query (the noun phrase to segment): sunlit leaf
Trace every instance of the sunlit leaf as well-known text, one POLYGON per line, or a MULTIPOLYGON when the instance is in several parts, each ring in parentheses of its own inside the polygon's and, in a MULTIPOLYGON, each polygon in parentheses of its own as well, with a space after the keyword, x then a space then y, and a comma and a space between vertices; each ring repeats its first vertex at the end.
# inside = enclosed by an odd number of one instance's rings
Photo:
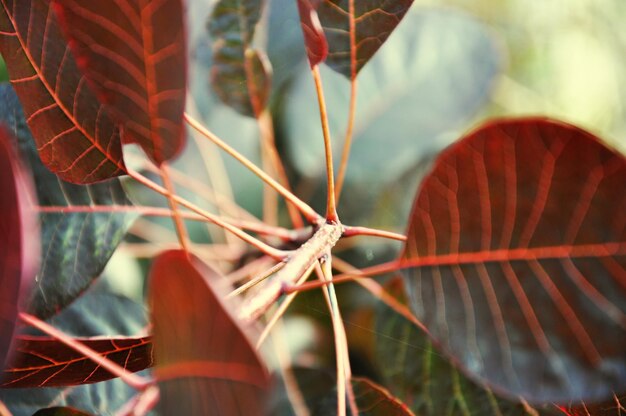
POLYGON ((442 154, 420 188, 411 215, 406 244, 401 257, 408 269, 404 270, 411 307, 441 345, 471 376, 485 381, 495 389, 538 403, 594 402, 611 398, 613 393, 626 391, 626 289, 624 274, 626 263, 626 195, 621 190, 626 182, 626 159, 600 143, 596 137, 573 126, 550 120, 529 118, 494 121, 477 129, 442 154))
POLYGON ((3 0, 0 4, 0 49, 8 69, 11 81, 23 103, 29 126, 33 132, 39 153, 44 164, 64 180, 76 183, 90 183, 125 174, 119 131, 100 104, 84 78, 80 74, 76 63, 62 34, 57 19, 50 8, 50 1, 32 0, 3 0))
POLYGON ((269 61, 263 52, 252 48, 252 43, 256 27, 265 1, 255 0, 220 0, 216 5, 209 19, 208 26, 213 42, 213 65, 211 69, 211 82, 213 89, 222 101, 243 115, 254 116, 260 113, 265 106, 269 97, 271 78, 271 69, 269 61))
POLYGON ((24 296, 32 284, 39 262, 39 236, 36 224, 36 216, 33 205, 35 201, 33 187, 31 179, 21 163, 15 145, 6 128, 0 126, 0 189, 2 193, 0 197, 0 288, 0 307, 2 311, 0 315, 0 369, 5 366, 5 362, 10 354, 18 313, 24 306, 24 296))
POLYGON ((354 14, 356 57, 355 76, 382 45, 402 19, 414 0, 371 1, 353 0, 321 0, 317 11, 329 45, 327 64, 336 71, 349 78, 352 78, 351 59, 350 22, 350 1, 354 3, 354 14))
MULTIPOLYGON (((42 237, 41 244, 43 256, 40 269, 32 292, 29 310, 41 318, 47 317, 57 312, 83 292, 102 271, 132 222, 137 217, 133 212, 40 212, 40 221, 42 237)), ((0 84, 0 121, 15 134, 25 163, 33 174, 39 205, 45 207, 97 206, 127 206, 131 205, 122 188, 119 179, 115 179, 91 185, 77 185, 63 181, 41 164, 16 94, 9 84, 0 84)))
POLYGON ((184 145, 183 117, 187 77, 185 29, 182 0, 149 1, 131 0, 114 1, 68 0, 54 0, 55 9, 64 32, 70 40, 69 46, 77 57, 80 68, 113 118, 124 126, 122 138, 125 143, 138 143, 149 156, 158 164, 175 157, 184 145))
POLYGON ((181 251, 172 250, 163 253, 154 259, 149 279, 149 296, 153 321, 154 350, 156 363, 154 373, 159 381, 160 399, 158 407, 163 414, 241 415, 262 414, 269 381, 267 372, 250 341, 223 301, 224 281, 219 274, 196 258, 181 251))
MULTIPOLYGON (((469 120, 486 101, 498 70, 500 55, 492 36, 482 24, 465 15, 449 11, 430 10, 425 11, 415 8, 410 10, 385 45, 360 72, 354 138, 342 201, 338 208, 341 216, 353 199, 359 201, 355 204, 354 215, 342 218, 347 222, 362 223, 371 219, 371 209, 386 186, 392 183, 426 155, 438 151, 452 140, 451 131, 467 124, 469 120)), ((316 99, 314 87, 309 74, 302 70, 294 82, 287 97, 283 121, 291 163, 298 172, 308 177, 317 178, 324 173, 324 157, 319 116, 315 111, 306 111, 316 99)), ((329 113, 330 131, 339 154, 348 118, 349 98, 349 84, 345 78, 322 66, 321 71, 329 113)))
POLYGON ((325 60, 328 54, 329 46, 318 16, 316 10, 319 6, 320 0, 297 0, 298 9, 300 18, 300 23, 304 38, 304 45, 311 69, 325 60))
MULTIPOLYGON (((106 287, 99 282, 97 286, 91 288, 61 313, 48 320, 50 324, 70 335, 77 337, 112 337, 133 337, 145 330, 147 323, 146 312, 143 306, 127 298, 111 294, 106 287)), ((137 392, 118 378, 103 382, 72 387, 23 388, 0 389, 0 400, 6 404, 15 416, 30 416, 37 410, 48 407, 53 403, 58 406, 70 406, 100 416, 113 415, 137 392)), ((89 372, 96 368, 82 359, 82 364, 74 366, 74 370, 83 371, 83 376, 87 377, 89 372)), ((144 347, 138 346, 129 357, 136 364, 137 352, 144 347)), ((126 356, 119 355, 118 365, 126 356)), ((66 349, 67 356, 76 355, 66 349)), ((60 350, 56 349, 45 353, 52 354, 60 350)), ((46 361, 42 359, 38 363, 46 361)))
MULTIPOLYGON (((406 403, 416 414, 424 416, 443 416, 460 414, 480 416, 495 416, 532 415, 532 411, 538 411, 522 404, 497 397, 493 392, 469 379, 455 368, 446 357, 441 355, 424 332, 419 328, 384 304, 379 303, 375 316, 375 347, 377 367, 382 375, 383 383, 395 395, 406 403)), ((395 281, 386 287, 396 296, 403 295, 401 281, 395 281)), ((548 405, 546 409, 541 409, 542 414, 556 414, 554 406, 548 405)))

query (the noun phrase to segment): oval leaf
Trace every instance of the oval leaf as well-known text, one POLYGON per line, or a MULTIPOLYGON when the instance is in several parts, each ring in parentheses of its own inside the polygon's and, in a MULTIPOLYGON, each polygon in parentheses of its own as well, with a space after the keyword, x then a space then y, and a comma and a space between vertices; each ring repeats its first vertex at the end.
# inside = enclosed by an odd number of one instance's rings
POLYGON ((0 200, 0 306, 2 311, 0 318, 0 369, 3 368, 11 350, 12 341, 19 309, 23 307, 22 298, 30 286, 35 276, 39 259, 39 244, 37 240, 38 232, 33 204, 34 200, 31 180, 22 168, 11 138, 3 127, 0 131, 0 189, 2 193, 0 200))
MULTIPOLYGON (((480 416, 532 416, 537 410, 525 405, 497 397, 489 389, 474 382, 458 371, 445 357, 438 353, 427 335, 418 327, 383 303, 378 303, 375 317, 375 357, 384 385, 388 387, 392 393, 405 402, 416 415, 427 416, 466 414, 480 416)), ((387 286, 389 293, 403 298, 402 280, 392 280, 387 286)), ((541 408, 541 415, 547 409, 541 408)))
MULTIPOLYGON (((84 339, 89 338, 88 343, 92 342, 92 346, 101 346, 104 352, 109 351, 118 364, 126 367, 133 366, 139 370, 139 363, 149 361, 149 355, 139 356, 149 352, 150 346, 139 337, 133 341, 128 338, 143 331, 147 325, 146 312, 143 305, 122 296, 115 295, 109 292, 105 285, 97 284, 59 314, 48 320, 49 323, 67 334, 84 339), (110 349, 116 338, 122 338, 121 348, 115 353, 110 349)), ((113 415, 129 400, 136 395, 136 391, 128 386, 121 379, 116 379, 90 384, 76 385, 72 387, 20 388, 0 389, 0 399, 10 409, 14 416, 30 416, 39 409, 48 407, 52 404, 77 408, 98 415, 113 415)), ((60 385, 67 385, 61 381, 67 376, 68 381, 73 378, 76 384, 80 379, 95 381, 90 375, 94 371, 104 378, 108 376, 88 360, 82 358, 72 350, 59 344, 48 344, 49 350, 44 345, 50 342, 44 338, 36 338, 43 341, 43 344, 31 343, 33 336, 24 336, 22 346, 28 346, 33 356, 26 352, 16 354, 13 368, 20 367, 20 358, 26 359, 21 367, 23 381, 14 379, 18 384, 30 380, 31 384, 46 384, 42 379, 49 377, 60 385), (59 359, 59 367, 53 368, 48 358, 59 359), (39 366, 28 373, 27 365, 39 366), (41 357, 35 356, 41 353, 41 357)))
POLYGON ((58 312, 82 293, 100 274, 137 215, 123 210, 106 212, 97 212, 98 207, 115 205, 120 207, 132 205, 117 178, 90 185, 77 185, 61 180, 42 165, 15 91, 7 84, 0 84, 0 119, 15 135, 24 161, 33 175, 40 208, 41 252, 45 254, 29 303, 29 311, 43 319, 58 312), (88 210, 84 212, 71 212, 73 206, 80 206, 88 210), (43 211, 55 208, 52 212, 43 211))
POLYGON ((322 0, 317 12, 329 45, 328 58, 326 62, 330 67, 348 78, 352 77, 351 51, 352 47, 350 40, 350 20, 354 18, 356 59, 354 77, 382 45, 400 22, 412 4, 414 0, 373 1, 351 0, 322 0), (354 3, 353 7, 354 13, 350 14, 350 2, 354 3))
POLYGON ((154 346, 156 365, 154 373, 159 382, 160 394, 159 408, 162 414, 243 415, 260 414, 264 406, 266 391, 269 387, 269 377, 257 353, 235 317, 226 309, 220 284, 224 284, 224 279, 216 272, 196 258, 178 249, 162 253, 154 260, 150 274, 149 298, 152 310, 154 346))
POLYGON ((316 10, 321 0, 297 0, 298 9, 300 18, 301 28, 303 33, 306 52, 311 69, 325 60, 328 54, 329 47, 316 10))
POLYGON ((119 131, 82 77, 71 52, 61 33, 57 19, 50 9, 49 1, 31 0, 1 0, 0 5, 0 50, 6 63, 12 83, 23 104, 29 125, 33 133, 41 159, 46 166, 66 181, 77 183, 90 183, 125 174, 119 131))
MULTIPOLYGON (((96 363, 57 340, 49 337, 27 336, 18 336, 15 341, 14 354, 1 378, 0 387, 5 388, 44 387, 61 387, 95 383, 116 378, 111 373, 100 367, 96 363)), ((132 373, 151 367, 153 361, 152 354, 152 343, 150 337, 125 338, 74 338, 132 373)))
POLYGON ((238 1, 234 0, 221 0, 216 5, 210 17, 208 27, 213 40, 213 65, 211 69, 211 82, 213 89, 222 101, 243 115, 256 116, 265 108, 271 87, 271 69, 269 61, 264 53, 250 48, 264 2, 257 0, 238 1))
POLYGON ((406 245, 401 256, 412 309, 431 331, 433 336, 469 374, 487 382, 493 388, 535 402, 591 402, 610 398, 613 393, 626 390, 626 286, 624 278, 626 263, 626 193, 621 192, 626 182, 626 159, 600 143, 596 137, 573 126, 551 120, 530 118, 493 121, 470 134, 442 154, 420 188, 411 216, 406 245))
POLYGON ((81 69, 115 120, 124 126, 122 139, 126 143, 138 143, 153 161, 159 164, 176 156, 184 145, 183 126, 183 116, 186 93, 186 43, 182 0, 170 0, 155 2, 137 0, 107 1, 75 0, 55 0, 54 5, 63 29, 70 41, 70 46, 77 58, 81 69))

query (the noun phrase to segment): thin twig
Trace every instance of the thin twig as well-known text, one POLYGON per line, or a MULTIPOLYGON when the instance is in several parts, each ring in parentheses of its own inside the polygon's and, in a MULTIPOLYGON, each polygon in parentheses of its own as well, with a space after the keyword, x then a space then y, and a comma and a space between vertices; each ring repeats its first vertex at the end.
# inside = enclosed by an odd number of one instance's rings
POLYGON ((238 295, 251 288, 282 268, 286 264, 283 262, 276 264, 267 270, 264 271, 247 282, 241 286, 231 292, 227 295, 227 299, 238 295))
MULTIPOLYGON (((209 195, 213 195, 216 201, 227 201, 236 206, 232 185, 227 172, 222 155, 218 149, 211 145, 192 128, 190 132, 193 140, 198 149, 199 156, 203 164, 208 177, 209 189, 209 195)), ((215 228, 207 228, 214 242, 226 242, 240 246, 242 242, 226 230, 220 229, 221 233, 216 232, 215 228)), ((195 101, 192 94, 187 94, 186 110, 191 114, 199 116, 199 112, 195 101)), ((217 207, 217 212, 221 215, 226 214, 225 206, 220 203, 217 207)))
POLYGON ((167 193, 166 197, 171 210, 173 214, 172 217, 179 242, 183 250, 187 253, 189 253, 189 237, 183 220, 179 214, 178 205, 174 199, 175 194, 175 190, 169 174, 167 163, 161 163, 160 169, 161 177, 167 193))
POLYGON ((326 164, 327 190, 327 196, 326 219, 331 222, 338 222, 338 217, 336 208, 333 165, 332 144, 330 134, 326 104, 324 96, 321 78, 318 65, 311 68, 317 94, 322 128, 323 134, 326 164))
MULTIPOLYGON (((285 168, 276 147, 274 132, 273 122, 269 112, 266 108, 260 115, 258 119, 259 126, 261 130, 261 135, 264 144, 264 148, 267 152, 270 159, 277 174, 279 182, 290 192, 294 193, 289 183, 285 168)), ((297 207, 287 199, 286 204, 287 210, 292 224, 294 228, 300 228, 305 227, 297 207)))
MULTIPOLYGON (((232 198, 222 195, 196 178, 181 171, 172 166, 169 166, 169 174, 175 184, 191 191, 213 205, 221 212, 220 215, 227 215, 251 221, 262 222, 248 211, 236 203, 232 198)), ((155 165, 148 160, 130 154, 125 156, 125 160, 131 160, 136 166, 140 166, 140 170, 146 170, 150 172, 158 174, 159 170, 155 165)), ((206 144, 206 141, 199 142, 206 144)))
MULTIPOLYGON (((390 262, 384 263, 366 268, 360 269, 355 269, 356 271, 348 273, 343 273, 333 277, 333 284, 351 282, 375 276, 400 270, 404 267, 399 261, 395 260, 390 262)), ((287 286, 283 288, 283 292, 286 293, 299 292, 313 290, 327 285, 327 282, 310 282, 299 285, 287 286)), ((336 265, 340 259, 336 259, 335 263, 336 265)))
MULTIPOLYGON (((377 282, 369 278, 355 279, 354 281, 368 291, 374 296, 380 300, 393 310, 418 327, 426 333, 430 333, 425 326, 410 310, 407 306, 403 304, 390 294, 377 282)), ((335 259, 334 263, 334 267, 344 273, 357 273, 360 271, 341 259, 335 259)))
POLYGON ((354 0, 348 0, 349 39, 350 43, 350 58, 351 66, 350 89, 350 96, 348 120, 337 181, 335 193, 337 203, 339 201, 345 178, 352 143, 355 117, 356 113, 357 83, 356 79, 357 75, 357 65, 356 32, 355 11, 354 0))
POLYGON ((241 267, 237 269, 230 272, 226 277, 230 283, 235 284, 257 273, 259 270, 263 270, 268 268, 276 262, 274 260, 266 256, 262 256, 258 258, 253 260, 241 267))
MULTIPOLYGON (((221 218, 198 207, 194 204, 173 194, 172 198, 179 204, 202 216, 217 225, 232 233, 244 241, 250 244, 269 256, 277 260, 281 261, 290 253, 285 251, 274 248, 244 232, 235 226, 222 220, 221 218)), ((129 176, 158 193, 166 195, 167 191, 160 186, 141 174, 127 167, 129 176)))
POLYGON ((341 409, 342 414, 345 414, 345 398, 347 394, 350 409, 353 416, 358 416, 359 413, 351 382, 352 375, 349 357, 347 336, 345 330, 334 286, 332 283, 333 278, 332 271, 332 258, 329 251, 319 262, 316 270, 320 281, 328 283, 326 289, 322 291, 326 300, 331 318, 335 340, 337 371, 338 409, 341 409), (339 406, 339 402, 344 402, 340 405, 339 406))
POLYGON ((344 226, 345 229, 343 237, 366 236, 372 236, 395 240, 402 241, 406 241, 406 237, 405 235, 388 231, 358 226, 344 226))
POLYGON ((108 371, 115 376, 119 378, 131 387, 139 391, 143 391, 147 387, 153 383, 151 381, 128 371, 119 365, 103 356, 99 353, 48 324, 29 314, 20 312, 19 316, 22 321, 38 329, 56 339, 67 346, 93 361, 100 366, 108 371))
POLYGON ((159 398, 159 390, 156 385, 152 385, 143 391, 137 394, 116 412, 114 416, 142 416, 148 414, 150 410, 152 410, 158 402, 159 398))
POLYGON ((273 188, 286 199, 299 209, 310 223, 314 224, 318 222, 320 217, 310 206, 301 200, 272 178, 260 169, 254 164, 215 135, 187 113, 184 116, 188 124, 201 134, 212 141, 230 155, 251 171, 267 184, 273 188))
POLYGON ((342 235, 343 227, 339 224, 324 223, 320 227, 309 240, 296 250, 292 252, 290 256, 284 259, 286 265, 270 279, 254 297, 248 298, 239 310, 239 318, 246 322, 250 322, 256 319, 267 310, 267 309, 283 292, 285 286, 293 285, 317 260, 321 256, 333 247, 342 235))
MULTIPOLYGON (((256 349, 259 349, 268 336, 271 332, 275 325, 278 320, 282 317, 289 306, 294 300, 298 293, 291 293, 286 295, 282 303, 278 307, 275 313, 270 319, 263 330, 258 339, 256 345, 256 349)), ((310 266, 308 270, 299 277, 296 284, 301 284, 307 279, 314 269, 316 262, 310 266)))

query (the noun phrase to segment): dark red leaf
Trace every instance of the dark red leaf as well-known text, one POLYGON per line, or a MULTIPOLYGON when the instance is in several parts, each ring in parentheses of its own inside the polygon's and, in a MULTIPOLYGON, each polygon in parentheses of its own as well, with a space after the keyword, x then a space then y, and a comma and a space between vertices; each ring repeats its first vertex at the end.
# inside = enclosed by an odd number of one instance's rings
POLYGON ((0 369, 4 367, 11 350, 12 339, 16 325, 18 310, 24 306, 20 304, 23 296, 28 294, 28 289, 34 279, 39 263, 39 251, 38 230, 36 224, 36 213, 33 206, 35 202, 33 187, 30 179, 19 162, 16 151, 8 134, 4 129, 0 127, 0 285, 0 369))
POLYGON ((326 60, 328 53, 329 46, 318 16, 316 10, 319 6, 320 0, 297 0, 301 26, 303 33, 306 52, 311 68, 326 60))
POLYGON ((391 394, 381 386, 365 378, 355 377, 352 380, 352 386, 359 411, 362 416, 409 416, 414 415, 407 406, 391 394))
POLYGON ((382 45, 400 22, 412 4, 414 0, 398 0, 381 2, 356 0, 322 0, 317 12, 329 45, 327 64, 336 71, 349 78, 352 78, 350 30, 350 11, 349 2, 354 1, 354 14, 356 61, 354 77, 382 45))
POLYGON ((90 414, 74 408, 70 407, 49 407, 51 408, 42 409, 33 414, 33 416, 90 416, 90 414))
POLYGON ((49 2, 40 0, 0 0, 0 50, 6 63, 12 83, 23 105, 27 120, 35 139, 39 153, 44 164, 64 180, 76 183, 90 183, 125 174, 125 170, 118 128, 113 123, 81 76, 74 59, 62 35, 55 15, 51 12, 49 2))
POLYGON ((156 365, 154 373, 159 381, 160 393, 160 409, 162 414, 209 415, 215 414, 236 415, 262 414, 266 392, 269 387, 269 377, 260 359, 241 326, 227 308, 223 301, 224 280, 221 276, 198 259, 179 250, 163 252, 154 260, 150 274, 149 297, 152 309, 154 342, 156 365))
MULTIPOLYGON (((115 377, 108 371, 100 367, 93 361, 53 338, 36 336, 18 336, 15 341, 15 354, 8 364, 0 378, 0 387, 7 388, 69 386, 94 383, 111 379, 115 377)), ((141 371, 151 366, 153 362, 151 337, 145 337, 133 338, 129 337, 117 338, 103 337, 99 338, 75 338, 105 357, 132 372, 141 371)))
POLYGON ((626 191, 626 161, 623 156, 607 148, 593 135, 567 124, 539 118, 494 121, 474 131, 442 154, 421 187, 413 207, 407 240, 401 259, 409 268, 404 271, 412 309, 426 325, 435 339, 469 375, 487 382, 494 390, 523 397, 532 402, 593 402, 610 398, 614 392, 626 392, 626 191))
POLYGON ((122 138, 125 143, 138 143, 155 162, 159 164, 176 156, 184 144, 183 127, 183 116, 186 93, 186 47, 182 0, 147 1, 141 0, 104 1, 82 0, 54 0, 54 5, 63 29, 70 41, 69 45, 76 56, 80 68, 114 119, 124 126, 122 138))

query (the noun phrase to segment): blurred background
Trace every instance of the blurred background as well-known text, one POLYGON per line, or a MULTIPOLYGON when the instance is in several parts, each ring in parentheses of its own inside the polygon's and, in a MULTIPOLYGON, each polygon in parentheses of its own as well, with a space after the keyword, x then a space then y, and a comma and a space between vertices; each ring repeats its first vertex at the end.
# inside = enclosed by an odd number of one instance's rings
MULTIPOLYGON (((616 0, 415 0, 411 10, 381 49, 360 72, 354 147, 339 211, 343 222, 403 232, 418 184, 439 151, 488 118, 505 116, 538 115, 556 118, 587 129, 621 151, 626 151, 626 1, 616 0)), ((295 0, 270 0, 254 40, 258 47, 267 51, 274 71, 271 106, 278 147, 296 194, 322 212, 325 202, 324 156, 318 110, 313 83, 305 57, 295 0)), ((188 109, 224 140, 251 159, 260 164, 259 130, 255 120, 241 115, 221 103, 210 87, 209 75, 212 59, 212 43, 205 26, 215 0, 188 0, 190 93, 188 109)), ((178 188, 181 195, 203 206, 208 205, 198 190, 211 188, 224 199, 231 199, 257 217, 263 217, 262 186, 258 179, 204 141, 194 138, 190 131, 189 148, 173 167, 194 181, 178 188)), ((169 220, 138 219, 126 243, 117 251, 106 271, 116 290, 137 299, 143 299, 143 282, 151 255, 177 243, 169 220)), ((333 367, 332 331, 324 301, 317 292, 300 295, 284 324, 294 359, 333 367)), ((373 306, 378 302, 361 290, 342 284, 339 295, 352 350, 354 373, 377 378, 377 369, 373 363, 373 306)), ((189 222, 188 227, 201 255, 228 274, 254 256, 245 246, 215 227, 189 222)), ((349 81, 325 66, 321 68, 338 162, 347 119, 349 81)), ((361 238, 337 246, 336 255, 359 268, 394 258, 400 247, 397 243, 361 238)), ((167 206, 164 199, 128 182, 129 197, 139 204, 167 206)), ((0 79, 8 80, 4 64, 0 64, 0 79)), ((285 214, 281 216, 281 225, 288 225, 285 214)))

